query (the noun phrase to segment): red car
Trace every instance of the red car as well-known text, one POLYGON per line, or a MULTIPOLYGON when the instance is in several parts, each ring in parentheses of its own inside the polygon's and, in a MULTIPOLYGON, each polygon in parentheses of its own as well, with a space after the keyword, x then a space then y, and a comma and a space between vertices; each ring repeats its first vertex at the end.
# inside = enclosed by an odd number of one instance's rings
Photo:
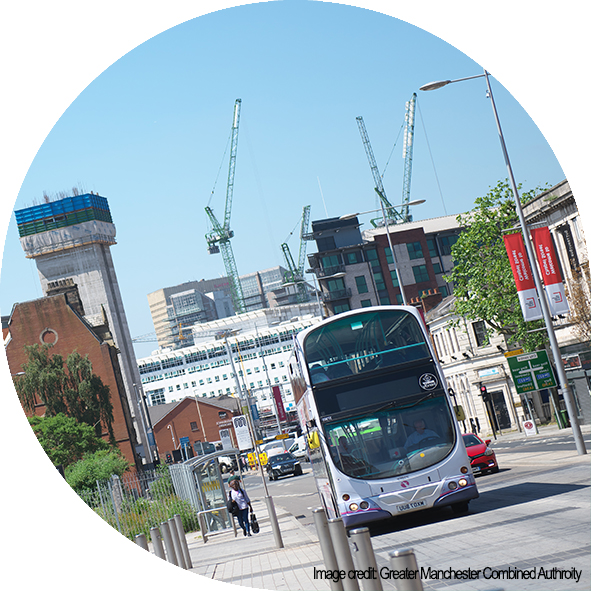
POLYGON ((476 435, 470 433, 468 434, 463 434, 463 438, 466 449, 471 462, 472 471, 476 474, 486 472, 497 473, 499 469, 494 451, 488 447, 490 440, 483 441, 476 435))

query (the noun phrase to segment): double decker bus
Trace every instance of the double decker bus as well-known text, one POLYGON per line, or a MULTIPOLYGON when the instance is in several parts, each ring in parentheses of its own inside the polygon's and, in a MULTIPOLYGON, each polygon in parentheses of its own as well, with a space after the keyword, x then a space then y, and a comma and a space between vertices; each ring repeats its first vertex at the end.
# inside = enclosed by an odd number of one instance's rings
POLYGON ((291 381, 302 429, 307 438, 311 463, 318 490, 328 517, 342 517, 346 528, 433 507, 450 506, 457 513, 466 512, 471 499, 479 496, 443 374, 420 314, 413 306, 381 306, 341 313, 297 334, 289 364, 291 381))

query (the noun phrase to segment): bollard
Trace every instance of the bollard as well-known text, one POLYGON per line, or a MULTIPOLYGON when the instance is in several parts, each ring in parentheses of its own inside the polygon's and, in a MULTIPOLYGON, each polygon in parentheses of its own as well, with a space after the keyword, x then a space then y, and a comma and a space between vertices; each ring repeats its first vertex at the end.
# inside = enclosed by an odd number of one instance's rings
POLYGON ((349 535, 352 546, 352 555, 356 564, 356 569, 366 572, 370 576, 360 579, 360 585, 363 591, 383 591, 383 589, 371 540, 368 527, 363 527, 349 531, 349 535))
POLYGON ((417 577, 413 579, 398 579, 395 586, 397 591, 423 591, 422 581, 419 576, 419 570, 414 552, 412 548, 393 551, 389 553, 390 561, 390 569, 394 571, 414 571, 417 577))
POLYGON ((165 546, 166 549, 167 561, 177 566, 179 566, 173 543, 170 532, 169 526, 167 522, 162 522, 160 528, 160 529, 165 546))
POLYGON ((181 547, 183 555, 185 561, 186 569, 192 569, 192 563, 189 550, 185 532, 183 527, 181 515, 175 513, 174 517, 174 521, 176 525, 181 547))
POLYGON ((155 555, 161 559, 166 560, 166 558, 161 536, 160 531, 158 527, 154 527, 150 529, 150 534, 154 550, 155 555))
POLYGON ((136 544, 145 550, 148 551, 148 545, 145 534, 139 534, 137 535, 136 535, 134 540, 136 544))
POLYGON ((283 548, 284 546, 281 534, 279 527, 273 500, 270 496, 265 496, 265 500, 267 507, 270 520, 274 536, 276 548, 283 548))
POLYGON ((347 535, 343 522, 341 518, 328 519, 328 526, 339 570, 346 572, 343 581, 343 591, 360 591, 358 582, 356 578, 349 578, 348 574, 354 570, 352 558, 347 535))
MULTIPOLYGON (((335 572, 339 570, 329 530, 324 508, 318 508, 313 510, 313 516, 320 545, 324 563, 326 570, 335 572)), ((331 591, 343 591, 343 586, 340 580, 331 580, 329 582, 331 591)))
POLYGON ((187 568, 181 546, 181 543, 178 535, 178 531, 173 517, 168 520, 170 535, 172 540, 178 563, 181 568, 185 569, 187 568))

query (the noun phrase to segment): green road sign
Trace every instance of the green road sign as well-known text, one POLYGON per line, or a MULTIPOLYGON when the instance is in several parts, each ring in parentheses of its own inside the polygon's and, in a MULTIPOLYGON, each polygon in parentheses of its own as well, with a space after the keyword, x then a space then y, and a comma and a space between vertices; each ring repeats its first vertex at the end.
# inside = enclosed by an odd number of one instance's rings
POLYGON ((536 352, 513 356, 507 359, 514 383, 518 394, 523 394, 527 392, 556 387, 556 383, 552 369, 545 350, 536 352))

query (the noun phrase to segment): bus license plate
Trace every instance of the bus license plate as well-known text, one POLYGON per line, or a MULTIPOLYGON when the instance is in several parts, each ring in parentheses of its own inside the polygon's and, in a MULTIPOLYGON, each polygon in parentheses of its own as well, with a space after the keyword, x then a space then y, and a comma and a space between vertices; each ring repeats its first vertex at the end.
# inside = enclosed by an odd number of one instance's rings
POLYGON ((397 512, 403 512, 421 507, 425 506, 426 502, 424 500, 420 500, 422 501, 412 502, 402 505, 397 505, 397 512))

